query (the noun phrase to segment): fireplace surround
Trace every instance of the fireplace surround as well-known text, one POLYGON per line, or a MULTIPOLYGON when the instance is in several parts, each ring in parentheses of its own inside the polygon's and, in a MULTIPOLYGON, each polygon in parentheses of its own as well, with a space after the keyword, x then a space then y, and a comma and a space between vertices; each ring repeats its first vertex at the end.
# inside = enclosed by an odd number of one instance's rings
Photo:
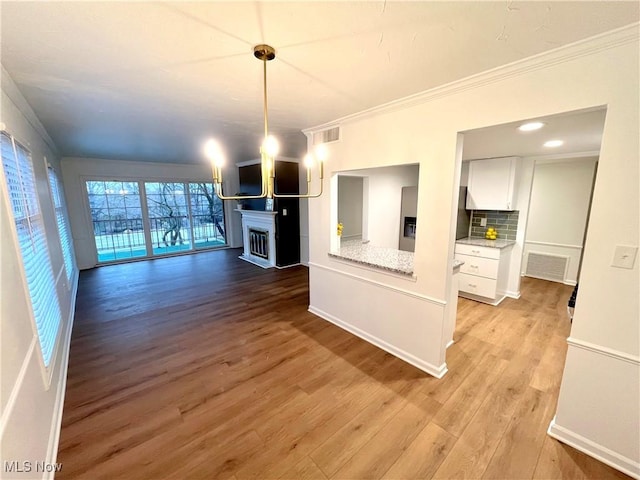
POLYGON ((275 235, 276 229, 275 218, 278 212, 270 211, 250 210, 238 209, 242 216, 243 246, 243 253, 239 258, 264 268, 271 268, 276 266, 276 244, 275 235))

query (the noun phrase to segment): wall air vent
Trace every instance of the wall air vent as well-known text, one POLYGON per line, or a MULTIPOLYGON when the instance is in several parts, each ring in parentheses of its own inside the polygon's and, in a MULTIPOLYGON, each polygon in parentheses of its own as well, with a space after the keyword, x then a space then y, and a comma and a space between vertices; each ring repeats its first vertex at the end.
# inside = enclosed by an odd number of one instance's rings
POLYGON ((313 134, 313 143, 314 145, 333 142, 340 140, 340 128, 341 127, 337 126, 332 128, 317 132, 313 134))
POLYGON ((538 252, 529 252, 527 261, 527 265, 525 275, 530 277, 559 282, 564 282, 569 261, 569 257, 565 256, 552 255, 538 252))

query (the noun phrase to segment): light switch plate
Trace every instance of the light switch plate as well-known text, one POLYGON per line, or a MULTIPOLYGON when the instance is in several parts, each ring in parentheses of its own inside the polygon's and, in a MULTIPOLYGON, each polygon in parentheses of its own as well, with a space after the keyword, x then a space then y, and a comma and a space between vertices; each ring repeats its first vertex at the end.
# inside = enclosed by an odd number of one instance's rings
POLYGON ((285 208, 283 208, 283 216, 287 216, 287 209, 285 208))
POLYGON ((632 246, 617 245, 615 249, 614 256, 612 263, 612 266, 621 268, 632 269, 634 265, 637 253, 638 247, 632 246))
POLYGON ((487 218, 485 217, 483 218, 481 218, 480 222, 480 226, 482 227, 486 227, 487 225, 487 218))

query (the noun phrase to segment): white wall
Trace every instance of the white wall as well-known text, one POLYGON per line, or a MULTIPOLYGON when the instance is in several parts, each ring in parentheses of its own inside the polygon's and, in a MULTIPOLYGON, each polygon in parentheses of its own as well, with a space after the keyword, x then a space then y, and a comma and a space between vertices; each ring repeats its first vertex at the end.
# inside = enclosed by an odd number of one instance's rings
POLYGON ((529 210, 530 199, 534 168, 535 163, 533 159, 523 158, 520 165, 517 192, 516 206, 519 212, 516 238, 516 242, 512 248, 510 253, 509 276, 507 284, 507 296, 514 298, 520 298, 520 292, 521 273, 529 210))
POLYGON ((402 195, 402 187, 418 185, 419 165, 410 165, 378 169, 367 169, 368 185, 368 228, 367 237, 372 245, 380 247, 398 249, 400 230, 400 222, 402 195))
MULTIPOLYGON (((97 256, 85 185, 87 179, 114 179, 164 181, 197 181, 206 182, 212 179, 209 166, 204 161, 202 165, 155 163, 83 158, 63 158, 61 162, 66 196, 68 200, 70 218, 79 269, 93 268, 97 263, 97 256)), ((224 202, 226 226, 229 245, 233 247, 242 247, 241 221, 240 213, 235 211, 236 201, 224 202)), ((230 195, 235 194, 238 190, 238 170, 234 165, 223 170, 224 186, 223 193, 230 195)))
POLYGON ((419 165, 403 165, 390 167, 341 172, 345 175, 356 175, 365 179, 364 186, 364 201, 363 214, 367 216, 363 224, 367 227, 363 231, 363 238, 369 241, 373 246, 397 249, 399 241, 402 192, 402 187, 418 185, 419 165))
POLYGON ((430 372, 445 372, 443 333, 447 297, 450 291, 455 234, 453 221, 461 168, 458 132, 575 110, 607 105, 607 115, 582 269, 580 289, 557 412, 555 434, 567 442, 572 441, 567 433, 588 440, 580 447, 589 454, 602 457, 602 452, 614 452, 616 468, 632 467, 640 476, 640 437, 637 432, 640 379, 639 271, 637 260, 632 270, 610 267, 615 245, 639 245, 639 124, 638 115, 639 29, 638 24, 519 62, 399 102, 320 126, 341 125, 341 141, 327 145, 329 152, 326 168, 331 172, 419 162, 420 166, 418 218, 430 228, 418 228, 414 266, 415 279, 401 278, 335 261, 328 256, 334 236, 329 194, 310 204, 310 310, 372 340, 411 361, 430 372), (377 311, 366 302, 382 293, 391 307, 377 311), (616 392, 624 387, 628 393, 623 404, 601 392, 616 392), (608 375, 593 375, 594 366, 607 362, 608 375), (598 415, 616 409, 616 416, 598 415), (588 355, 590 362, 576 361, 588 355))
MULTIPOLYGON (((309 202, 314 200, 304 199, 299 199, 300 235, 300 262, 304 265, 308 265, 309 257, 309 231, 308 208, 309 202)), ((302 192, 306 187, 306 170, 303 168, 299 168, 299 184, 302 192)))
MULTIPOLYGON (((59 279, 57 285, 62 314, 61 331, 51 365, 52 372, 50 385, 45 381, 42 371, 37 333, 33 325, 29 308, 30 300, 24 277, 19 249, 15 236, 11 208, 7 201, 4 179, 0 179, 0 231, 1 279, 0 350, 1 369, 0 396, 1 401, 0 436, 2 470, 6 461, 39 461, 54 462, 56 457, 65 385, 69 343, 77 283, 77 271, 72 272, 72 281, 67 282, 44 158, 50 162, 60 177, 60 167, 53 143, 3 67, 2 76, 1 120, 6 130, 30 150, 33 161, 39 202, 44 219, 47 242, 54 274, 59 279)), ((41 478, 42 472, 26 474, 8 474, 2 478, 41 478)))
POLYGON ((342 223, 343 227, 342 237, 345 239, 352 237, 362 237, 363 213, 363 178, 354 176, 338 175, 338 221, 342 223))
POLYGON ((589 208, 597 158, 577 158, 564 161, 536 162, 534 174, 522 270, 525 274, 529 251, 569 257, 569 261, 564 283, 575 285, 578 279, 578 271, 589 208))

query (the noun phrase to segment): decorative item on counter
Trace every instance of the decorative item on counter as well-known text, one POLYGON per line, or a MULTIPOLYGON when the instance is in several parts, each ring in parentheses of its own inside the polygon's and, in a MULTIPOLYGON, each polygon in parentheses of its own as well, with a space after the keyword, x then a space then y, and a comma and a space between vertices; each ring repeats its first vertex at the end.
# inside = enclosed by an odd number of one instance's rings
POLYGON ((343 225, 340 221, 337 225, 337 234, 338 236, 342 236, 343 229, 343 225))
POLYGON ((489 227, 486 232, 485 234, 485 238, 491 240, 496 240, 498 236, 498 232, 492 227, 489 227))

